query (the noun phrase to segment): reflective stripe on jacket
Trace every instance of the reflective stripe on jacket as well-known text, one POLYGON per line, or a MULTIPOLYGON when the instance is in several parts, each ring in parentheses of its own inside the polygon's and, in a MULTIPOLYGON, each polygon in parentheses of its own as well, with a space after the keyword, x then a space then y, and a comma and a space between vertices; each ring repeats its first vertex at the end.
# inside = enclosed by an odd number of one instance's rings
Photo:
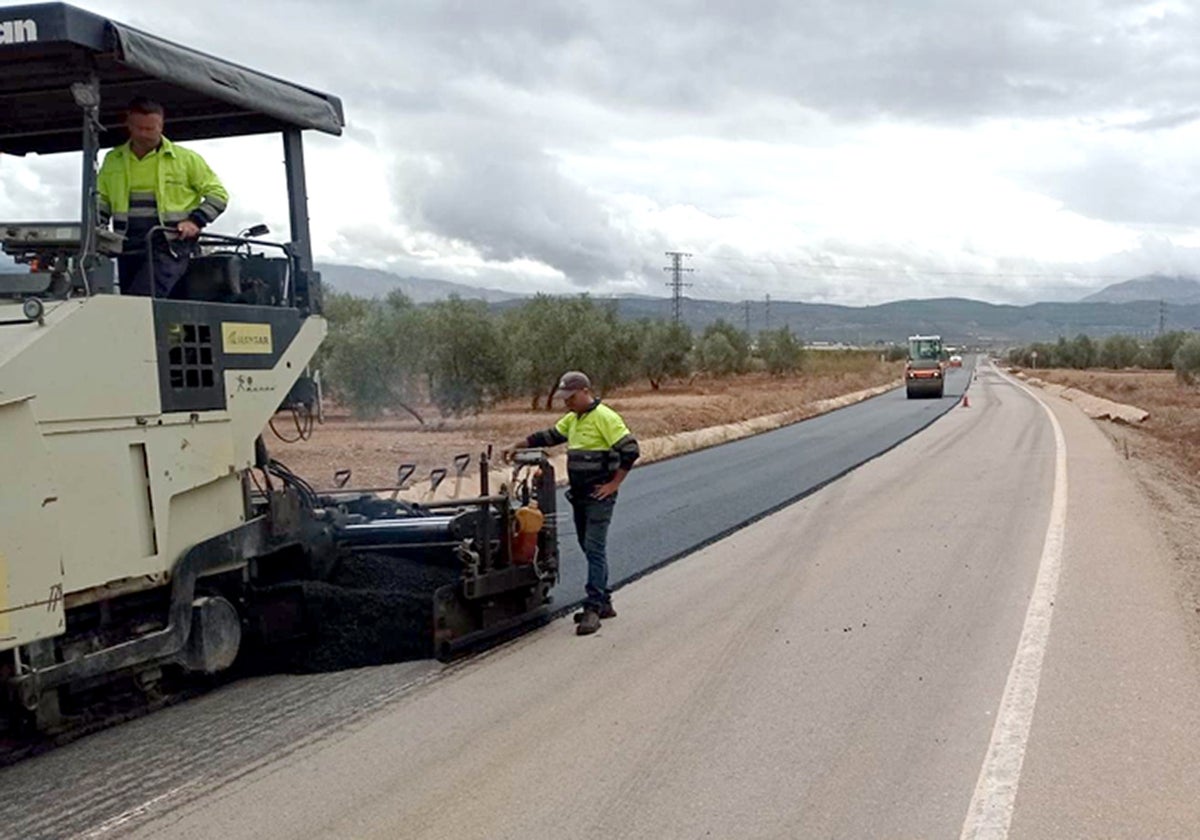
POLYGON ((619 414, 597 399, 587 411, 579 415, 572 412, 565 415, 551 428, 528 437, 527 444, 531 446, 552 446, 564 443, 568 444, 568 475, 572 486, 589 486, 607 482, 618 468, 630 470, 640 455, 638 443, 619 414))
MULTIPOLYGON (((228 194, 220 180, 198 153, 174 144, 164 137, 158 150, 157 185, 155 191, 155 202, 159 223, 166 225, 189 219, 202 228, 214 221, 227 206, 228 194)), ((130 164, 135 158, 128 142, 111 150, 106 154, 98 175, 97 184, 99 221, 106 224, 111 218, 115 230, 123 230, 128 224, 131 214, 130 164)))

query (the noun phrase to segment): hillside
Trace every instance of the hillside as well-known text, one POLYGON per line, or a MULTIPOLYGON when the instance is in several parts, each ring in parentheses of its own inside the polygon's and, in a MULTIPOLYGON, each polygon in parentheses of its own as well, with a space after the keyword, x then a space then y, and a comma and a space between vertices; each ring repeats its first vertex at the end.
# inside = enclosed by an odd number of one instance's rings
POLYGON ((1200 280, 1186 276, 1157 275, 1149 275, 1110 285, 1099 291, 1082 299, 1083 303, 1124 303, 1136 301, 1163 301, 1169 304, 1182 305, 1200 304, 1200 280))
MULTIPOLYGON (((1122 304, 1096 303, 1039 303, 1026 306, 999 305, 965 299, 947 298, 897 301, 874 306, 858 307, 771 301, 770 327, 787 326, 806 341, 845 342, 862 345, 900 341, 914 333, 940 333, 948 343, 995 346, 1073 336, 1082 332, 1098 338, 1118 333, 1147 336, 1157 333, 1161 309, 1157 300, 1122 304)), ((695 330, 721 318, 743 329, 747 324, 745 304, 703 300, 684 300, 683 320, 695 330)), ((667 299, 619 298, 614 300, 623 319, 669 319, 670 303, 667 299)), ((1200 305, 1166 307, 1165 329, 1200 329, 1200 305)), ((755 333, 768 326, 765 305, 757 300, 750 305, 749 330, 755 333)), ((520 302, 505 302, 496 306, 505 309, 520 302)))
MULTIPOLYGON (((1200 280, 1154 275, 1114 284, 1078 302, 1047 302, 1023 306, 1001 305, 960 298, 901 300, 873 306, 857 307, 772 300, 769 315, 762 299, 746 303, 685 298, 682 318, 694 329, 701 329, 720 318, 755 333, 767 327, 787 326, 806 341, 844 342, 862 345, 900 341, 914 333, 940 333, 949 344, 1003 346, 1085 333, 1099 338, 1118 333, 1147 337, 1157 333, 1161 322, 1166 330, 1200 330, 1200 280)), ((318 269, 328 289, 376 299, 398 289, 420 304, 444 299, 452 295, 485 301, 500 310, 520 305, 526 295, 432 279, 401 276, 381 270, 337 264, 319 264, 318 269)), ((670 319, 673 310, 668 298, 633 295, 610 299, 624 319, 670 319)), ((0 254, 0 272, 24 270, 0 254)))
POLYGON ((427 303, 457 295, 465 299, 480 299, 490 303, 518 299, 522 295, 491 289, 480 288, 464 284, 427 278, 405 277, 382 270, 339 264, 319 264, 315 267, 320 273, 327 288, 360 297, 380 298, 395 290, 402 291, 416 303, 427 303))
MULTIPOLYGON (((1167 285, 1145 282, 1147 277, 1103 289, 1095 295, 1134 295, 1130 301, 1047 302, 1023 306, 1001 305, 960 298, 901 300, 873 306, 857 307, 773 300, 770 307, 769 324, 764 301, 739 302, 685 299, 682 318, 694 329, 701 329, 720 318, 752 332, 785 325, 807 341, 847 342, 860 345, 903 340, 909 333, 937 333, 953 344, 1005 345, 1086 333, 1098 338, 1117 333, 1149 336, 1157 332, 1162 315, 1166 329, 1200 329, 1200 283, 1182 278, 1164 278, 1185 301, 1190 282, 1196 299, 1182 305, 1170 304, 1160 313, 1160 297, 1136 298, 1138 294, 1167 291, 1167 285)), ((484 299, 500 310, 520 305, 525 296, 444 281, 402 277, 382 271, 342 265, 321 265, 320 269, 329 287, 367 297, 379 297, 399 288, 420 304, 457 294, 465 298, 484 299)), ((622 319, 670 319, 673 310, 668 298, 633 295, 607 299, 614 302, 622 319)))

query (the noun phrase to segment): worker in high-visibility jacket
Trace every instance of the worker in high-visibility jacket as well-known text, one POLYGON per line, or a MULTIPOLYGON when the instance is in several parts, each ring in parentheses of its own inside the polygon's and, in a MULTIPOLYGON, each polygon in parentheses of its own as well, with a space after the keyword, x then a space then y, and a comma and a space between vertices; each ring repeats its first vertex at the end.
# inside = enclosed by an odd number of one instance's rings
POLYGON ((554 397, 563 399, 569 412, 550 428, 530 435, 505 451, 523 448, 546 448, 566 443, 569 486, 568 499, 572 506, 578 541, 587 559, 588 573, 583 610, 575 616, 578 635, 588 635, 600 629, 602 619, 615 618, 608 578, 607 539, 619 488, 640 455, 638 443, 619 414, 596 397, 589 378, 580 371, 568 371, 559 381, 554 397))
POLYGON ((107 153, 97 176, 98 216, 103 225, 111 220, 114 230, 125 235, 122 253, 117 259, 121 294, 167 296, 186 270, 200 230, 214 221, 226 209, 228 194, 218 177, 198 153, 174 144, 163 136, 164 112, 161 104, 139 97, 130 103, 125 124, 130 140, 107 153), (170 235, 156 230, 148 246, 147 235, 158 226, 170 228, 170 235))

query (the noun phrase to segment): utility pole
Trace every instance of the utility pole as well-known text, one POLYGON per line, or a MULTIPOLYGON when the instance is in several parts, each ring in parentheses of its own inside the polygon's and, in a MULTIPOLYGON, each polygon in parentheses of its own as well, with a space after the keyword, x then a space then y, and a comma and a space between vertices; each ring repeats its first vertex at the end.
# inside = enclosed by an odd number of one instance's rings
POLYGON ((1160 299, 1159 326, 1158 324, 1158 335, 1163 335, 1165 331, 1165 321, 1166 307, 1165 300, 1160 299))
POLYGON ((662 270, 672 272, 672 279, 665 284, 672 289, 673 311, 673 319, 675 324, 680 323, 682 311, 682 291, 685 286, 691 286, 692 284, 683 282, 682 275, 695 270, 691 268, 684 268, 682 264, 683 258, 690 257, 690 253, 674 251, 666 251, 666 255, 671 258, 672 264, 662 270))
POLYGON ((747 335, 750 335, 750 301, 746 300, 744 303, 744 328, 747 335))
POLYGON ((771 329, 771 298, 769 292, 765 297, 765 323, 767 331, 771 329))

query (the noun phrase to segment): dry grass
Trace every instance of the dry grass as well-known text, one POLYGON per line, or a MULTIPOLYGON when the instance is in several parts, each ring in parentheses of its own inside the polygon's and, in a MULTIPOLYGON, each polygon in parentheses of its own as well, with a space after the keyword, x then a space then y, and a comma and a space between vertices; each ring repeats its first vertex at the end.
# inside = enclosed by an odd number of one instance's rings
POLYGON ((1038 370, 1035 375, 1049 382, 1068 386, 1118 402, 1136 406, 1150 412, 1150 418, 1138 427, 1162 444, 1173 458, 1186 465, 1194 480, 1200 481, 1200 389, 1180 385, 1171 371, 1110 371, 1038 370))
MULTIPOLYGON (((456 453, 476 455, 491 445, 500 448, 556 421, 563 410, 531 411, 527 401, 505 403, 475 417, 441 419, 432 408, 424 407, 425 427, 406 414, 375 421, 357 421, 343 412, 332 411, 310 440, 286 446, 268 432, 267 441, 273 455, 319 487, 328 487, 334 471, 344 467, 353 469, 352 485, 390 485, 400 463, 417 463, 417 478, 426 476, 431 468, 448 467, 456 453)), ((802 409, 818 401, 899 380, 903 363, 882 363, 872 354, 810 352, 805 372, 795 377, 771 377, 762 373, 724 379, 696 378, 689 382, 669 383, 657 391, 641 385, 617 390, 604 399, 622 414, 632 431, 643 439, 730 423, 765 415, 802 409)), ((278 429, 287 434, 287 422, 276 422, 278 429)))

